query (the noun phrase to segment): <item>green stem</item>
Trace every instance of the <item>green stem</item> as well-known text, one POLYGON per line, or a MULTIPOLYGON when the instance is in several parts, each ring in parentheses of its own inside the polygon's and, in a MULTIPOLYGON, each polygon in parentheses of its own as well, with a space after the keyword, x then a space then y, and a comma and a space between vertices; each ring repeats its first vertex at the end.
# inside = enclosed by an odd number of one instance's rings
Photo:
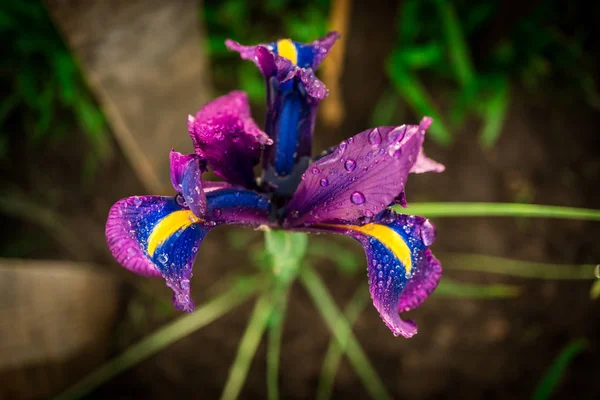
POLYGON ((229 371, 229 375, 221 397, 222 400, 228 400, 237 399, 245 381, 253 358, 268 324, 273 308, 273 304, 270 298, 266 295, 262 295, 257 301, 237 351, 236 357, 229 371))
MULTIPOLYGON (((317 394, 316 398, 319 400, 325 400, 330 398, 333 387, 334 380, 340 364, 343 355, 346 350, 348 343, 348 337, 346 336, 341 344, 334 339, 331 340, 326 354, 324 360, 322 368, 320 381, 317 390, 317 394)), ((344 311, 344 315, 350 325, 354 324, 368 302, 369 294, 367 290, 361 285, 347 305, 344 311)))
POLYGON ((485 284, 487 285, 463 283, 452 280, 448 278, 443 278, 440 282, 434 293, 435 296, 442 296, 462 298, 496 299, 504 298, 517 297, 521 291, 518 286, 499 284, 485 284))
POLYGON ((554 206, 531 204, 509 203, 501 203, 459 202, 443 203, 430 202, 426 203, 412 203, 406 210, 399 206, 393 207, 397 212, 417 214, 427 217, 463 217, 478 216, 491 217, 495 216, 510 217, 522 217, 555 218, 589 220, 600 220, 600 210, 554 206))
POLYGON ((350 362, 362 381, 364 386, 373 398, 380 399, 390 399, 391 397, 385 388, 381 380, 376 371, 362 349, 358 341, 352 332, 350 325, 339 310, 324 284, 316 272, 309 266, 305 266, 301 269, 299 277, 301 281, 330 330, 339 344, 347 347, 346 352, 350 362))
POLYGON ((548 264, 509 259, 478 254, 462 253, 443 253, 438 255, 446 268, 491 273, 527 278, 547 279, 562 280, 590 280, 595 278, 595 272, 596 264, 573 265, 548 264))
POLYGON ((535 392, 532 397, 533 400, 545 400, 551 397, 553 391, 560 382, 564 374, 574 358, 586 348, 588 342, 583 337, 572 341, 566 345, 556 358, 543 378, 538 385, 535 392))
POLYGON ((100 367, 67 390, 55 398, 55 400, 70 400, 82 398, 115 376, 150 357, 182 338, 211 323, 231 310, 256 292, 258 285, 257 279, 246 281, 244 285, 237 285, 200 307, 193 313, 179 318, 143 339, 138 343, 130 347, 123 353, 100 367))
POLYGON ((283 328, 283 323, 286 310, 288 291, 288 287, 274 290, 274 309, 269 329, 269 333, 267 347, 267 388, 269 400, 277 400, 279 396, 278 384, 281 343, 283 328))

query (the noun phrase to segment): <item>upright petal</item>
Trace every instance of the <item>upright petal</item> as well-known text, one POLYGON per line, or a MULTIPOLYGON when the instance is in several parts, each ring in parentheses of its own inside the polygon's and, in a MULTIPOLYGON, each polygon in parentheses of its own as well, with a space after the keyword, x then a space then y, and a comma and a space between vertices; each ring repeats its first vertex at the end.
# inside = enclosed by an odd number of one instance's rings
POLYGON ((266 149, 263 161, 264 174, 263 182, 281 194, 290 195, 289 190, 297 185, 301 172, 308 163, 312 147, 312 136, 318 104, 328 93, 323 83, 316 78, 313 71, 322 61, 338 37, 338 33, 332 32, 325 37, 310 44, 304 44, 285 39, 273 43, 254 46, 244 46, 230 40, 225 43, 229 48, 240 53, 241 57, 253 61, 264 75, 267 86, 267 116, 265 126, 266 133, 274 140, 274 146, 266 149))
POLYGON ((206 159, 208 165, 218 176, 231 183, 251 188, 256 187, 253 168, 259 161, 261 153, 264 147, 272 144, 272 140, 256 124, 251 116, 247 95, 240 91, 235 91, 207 103, 194 117, 188 117, 188 128, 197 154, 206 159))
POLYGON ((441 276, 441 265, 427 247, 435 239, 435 228, 428 220, 418 217, 389 213, 376 222, 363 225, 320 224, 310 228, 342 233, 355 238, 363 245, 367 257, 370 292, 374 305, 379 312, 384 322, 395 336, 400 335, 408 338, 417 333, 417 326, 413 321, 400 319, 399 313, 418 307, 436 288, 441 276))
POLYGON ((170 154, 171 168, 171 178, 174 189, 183 195, 185 203, 196 216, 203 216, 206 210, 206 197, 203 189, 201 177, 205 169, 205 161, 195 154, 185 155, 172 150, 170 154))
POLYGON ((389 205, 402 193, 410 170, 416 161, 424 139, 425 130, 420 125, 404 125, 396 127, 380 127, 364 131, 346 141, 341 142, 336 150, 314 162, 308 167, 298 188, 287 206, 285 224, 289 226, 308 225, 320 222, 356 221, 360 219, 371 219, 389 205))
POLYGON ((200 218, 180 201, 180 197, 136 196, 120 200, 111 208, 106 225, 106 234, 108 246, 116 260, 126 268, 141 275, 152 276, 162 276, 168 285, 174 292, 173 300, 176 308, 183 311, 191 312, 194 307, 190 294, 190 281, 192 274, 192 268, 199 246, 210 229, 221 224, 236 224, 256 227, 263 224, 268 224, 271 206, 268 200, 258 193, 252 191, 230 187, 224 188, 215 187, 206 191, 206 214, 200 218))

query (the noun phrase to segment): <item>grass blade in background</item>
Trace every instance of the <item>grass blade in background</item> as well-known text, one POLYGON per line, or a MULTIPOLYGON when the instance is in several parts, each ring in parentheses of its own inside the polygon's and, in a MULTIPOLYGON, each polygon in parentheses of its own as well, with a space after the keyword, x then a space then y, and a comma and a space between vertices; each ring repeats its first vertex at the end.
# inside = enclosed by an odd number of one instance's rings
POLYGON ((475 76, 470 54, 460 22, 451 3, 445 0, 437 0, 436 2, 439 14, 442 21, 445 36, 448 42, 448 46, 451 64, 455 72, 456 77, 463 87, 469 86, 473 80, 475 76))
POLYGON ((240 342, 235 359, 230 369, 228 378, 221 396, 221 400, 230 400, 238 398, 246 378, 252 360, 260 343, 261 339, 268 324, 273 308, 273 304, 267 295, 262 295, 257 301, 253 312, 248 323, 246 330, 240 342))
POLYGON ((532 400, 544 400, 549 399, 553 391, 560 382, 567 369, 575 357, 583 351, 587 345, 587 341, 582 338, 574 340, 567 344, 555 359, 546 374, 538 385, 532 397, 532 400))
POLYGON ((267 391, 269 400, 277 400, 279 397, 279 388, 278 384, 282 334, 287 303, 288 292, 287 288, 280 290, 275 290, 273 300, 274 306, 270 321, 267 348, 267 391))
POLYGON ((456 269, 498 274, 513 276, 524 278, 578 280, 594 279, 594 270, 596 266, 592 264, 576 265, 569 265, 538 263, 477 254, 465 253, 445 253, 437 255, 443 262, 444 267, 448 269, 456 269))
POLYGON ((124 353, 104 364, 63 393, 56 397, 55 400, 72 400, 82 398, 115 376, 143 361, 181 339, 219 318, 250 297, 258 289, 258 280, 255 278, 250 280, 245 280, 243 284, 238 284, 198 308, 191 314, 181 317, 158 330, 127 349, 124 353))
POLYGON ((306 265, 301 269, 299 277, 302 284, 309 294, 314 304, 338 343, 346 346, 346 353, 350 362, 362 381, 364 386, 372 397, 376 399, 390 399, 391 397, 384 386, 382 381, 368 358, 365 354, 353 333, 349 323, 339 310, 323 282, 316 272, 310 266, 306 265))
POLYGON ((521 217, 544 218, 556 218, 586 220, 600 220, 600 210, 557 206, 531 204, 513 203, 458 202, 430 202, 426 203, 410 203, 407 209, 397 206, 393 208, 400 213, 411 213, 417 215, 421 215, 428 218, 438 217, 521 217))
POLYGON ((428 131, 429 136, 441 145, 449 145, 452 141, 452 137, 443 118, 427 92, 415 75, 408 71, 402 63, 401 54, 395 51, 388 60, 386 67, 387 73, 395 88, 416 114, 424 116, 429 116, 433 118, 434 122, 428 131))
POLYGON ((497 299, 495 298, 510 298, 517 297, 520 292, 519 286, 499 284, 490 284, 484 285, 463 283, 451 280, 445 276, 440 282, 433 295, 442 296, 462 298, 497 299))
MULTIPOLYGON (((346 350, 347 340, 340 345, 335 339, 331 339, 322 367, 316 396, 317 400, 326 400, 330 398, 335 378, 343 355, 346 350)), ((344 315, 350 325, 353 325, 357 320, 360 314, 368 303, 369 297, 369 292, 361 285, 348 303, 344 311, 344 315)))
POLYGON ((483 126, 480 135, 480 141, 482 146, 486 149, 491 149, 495 144, 501 132, 508 109, 510 95, 509 90, 510 86, 507 77, 503 77, 498 79, 495 85, 494 93, 483 103, 481 112, 483 120, 483 126))

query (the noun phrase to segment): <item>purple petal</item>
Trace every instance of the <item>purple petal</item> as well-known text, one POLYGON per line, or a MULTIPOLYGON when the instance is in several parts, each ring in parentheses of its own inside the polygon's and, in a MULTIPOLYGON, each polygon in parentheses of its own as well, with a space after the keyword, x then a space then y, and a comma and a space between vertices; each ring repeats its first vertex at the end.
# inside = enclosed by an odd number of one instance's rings
POLYGON ((119 200, 110 210, 105 230, 108 246, 115 259, 126 268, 136 273, 147 276, 162 276, 174 293, 173 301, 177 309, 188 312, 193 311, 194 306, 190 294, 190 281, 192 274, 192 268, 199 246, 210 229, 221 224, 234 224, 255 227, 269 223, 271 208, 270 201, 257 192, 229 187, 221 188, 213 186, 206 194, 207 205, 204 217, 200 219, 189 209, 172 197, 148 196, 137 196, 119 200))
POLYGON ((289 226, 307 225, 320 222, 355 221, 361 218, 372 218, 393 202, 403 192, 409 172, 416 160, 423 142, 425 132, 423 128, 417 125, 404 125, 396 127, 380 127, 365 131, 341 143, 335 151, 314 162, 307 168, 303 179, 287 207, 285 224, 289 226))
POLYGON ((205 170, 205 162, 197 154, 185 155, 172 150, 170 154, 171 168, 171 177, 172 183, 176 191, 182 194, 185 200, 186 204, 197 217, 202 217, 206 210, 206 198, 204 192, 201 178, 202 174, 205 170))
POLYGON ((188 128, 197 154, 206 159, 208 164, 218 176, 231 183, 251 187, 255 186, 253 167, 258 163, 263 147, 272 144, 272 140, 256 125, 251 116, 247 95, 240 91, 235 91, 207 103, 194 117, 188 117, 188 128))
POLYGON ((193 264, 198 248, 209 228, 188 209, 176 203, 173 197, 145 196, 136 196, 120 200, 110 209, 105 232, 109 248, 117 261, 126 268, 136 273, 148 276, 163 276, 167 284, 174 292, 173 300, 176 308, 190 313, 194 307, 189 291, 189 284, 193 264))
POLYGON ((417 173, 417 174, 429 172, 437 172, 439 173, 444 171, 446 166, 433 160, 427 157, 426 156, 422 147, 418 155, 415 163, 412 167, 409 172, 412 173, 417 173))
POLYGON ((441 266, 427 247, 435 239, 435 229, 429 221, 421 217, 394 214, 390 212, 375 223, 370 223, 362 226, 354 225, 319 224, 310 228, 345 234, 354 238, 363 245, 367 257, 370 291, 374 306, 379 312, 384 322, 395 336, 400 335, 408 338, 417 333, 417 326, 413 321, 401 319, 399 313, 418 307, 435 289, 441 276, 441 266))
POLYGON ((306 44, 292 41, 288 39, 284 39, 274 42, 266 44, 260 44, 252 46, 245 46, 227 38, 225 42, 226 46, 231 50, 238 52, 243 59, 252 61, 264 72, 263 68, 257 58, 256 50, 261 47, 265 48, 272 53, 288 60, 301 68, 311 68, 315 71, 327 55, 336 41, 341 36, 336 32, 330 32, 325 37, 306 44), (287 45, 294 54, 295 63, 289 58, 283 57, 283 53, 281 53, 281 45, 287 45))

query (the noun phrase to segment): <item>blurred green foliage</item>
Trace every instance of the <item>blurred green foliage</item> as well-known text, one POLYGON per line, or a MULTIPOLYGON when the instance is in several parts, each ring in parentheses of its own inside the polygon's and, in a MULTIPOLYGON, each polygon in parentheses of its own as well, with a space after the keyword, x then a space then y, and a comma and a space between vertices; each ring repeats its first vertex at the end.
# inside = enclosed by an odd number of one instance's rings
POLYGON ((23 134, 29 145, 39 145, 49 140, 59 140, 77 131, 73 126, 77 125, 86 136, 91 146, 91 151, 83 167, 84 172, 91 173, 99 160, 103 158, 109 150, 104 117, 94 102, 83 81, 78 66, 51 21, 41 0, 3 1, 0 6, 0 34, 3 40, 0 61, 0 82, 3 94, 0 104, 0 159, 9 157, 10 138, 20 139, 23 134))
POLYGON ((254 104, 262 104, 265 100, 264 80, 254 65, 239 62, 239 54, 229 51, 225 46, 224 41, 229 38, 244 44, 252 44, 263 43, 283 37, 289 37, 301 42, 311 42, 327 33, 327 18, 330 0, 319 0, 312 2, 305 2, 294 0, 270 0, 262 1, 228 0, 223 1, 209 0, 200 8, 201 16, 208 31, 205 46, 208 50, 213 67, 213 78, 215 87, 224 93, 230 90, 239 89, 246 91, 254 104))
MULTIPOLYGON (((564 4, 556 0, 545 0, 529 6, 518 7, 495 1, 404 0, 400 4, 397 22, 397 43, 386 64, 386 72, 397 93, 385 93, 379 104, 394 104, 398 101, 385 98, 400 96, 416 114, 433 116, 436 121, 430 129, 431 137, 441 144, 448 144, 452 139, 452 135, 459 132, 469 117, 475 116, 481 121, 480 142, 486 148, 492 147, 500 135, 511 98, 511 87, 519 85, 530 91, 538 91, 552 96, 554 89, 561 89, 561 96, 582 96, 590 106, 600 110, 600 99, 596 79, 598 44, 593 38, 598 29, 593 17, 600 11, 598 4, 593 4, 589 7, 582 4, 564 4), (443 108, 438 106, 421 80, 426 78, 427 83, 436 88, 436 99, 447 99, 443 108), (509 7, 511 14, 506 16, 509 7)), ((394 113, 377 111, 373 118, 376 124, 385 125, 395 122, 394 113)))

